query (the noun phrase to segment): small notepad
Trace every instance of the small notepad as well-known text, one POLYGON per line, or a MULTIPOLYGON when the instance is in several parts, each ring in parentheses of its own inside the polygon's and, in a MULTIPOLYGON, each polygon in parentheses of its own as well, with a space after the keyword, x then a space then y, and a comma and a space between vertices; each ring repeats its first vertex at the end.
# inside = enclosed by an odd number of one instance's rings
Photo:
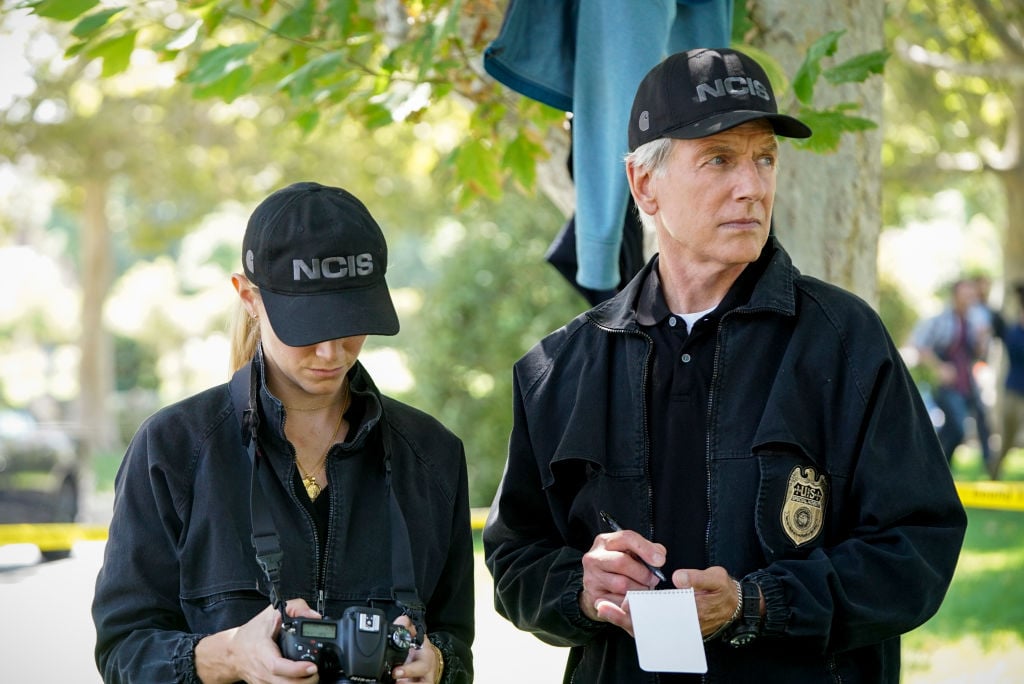
POLYGON ((644 670, 650 672, 706 673, 707 666, 693 589, 675 589, 669 590, 635 591, 626 592, 635 636, 640 667, 644 670))

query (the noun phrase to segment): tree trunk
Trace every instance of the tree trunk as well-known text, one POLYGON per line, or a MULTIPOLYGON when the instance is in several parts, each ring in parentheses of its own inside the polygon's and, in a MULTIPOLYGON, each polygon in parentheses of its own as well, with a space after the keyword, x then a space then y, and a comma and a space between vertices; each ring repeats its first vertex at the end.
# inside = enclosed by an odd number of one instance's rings
MULTIPOLYGON (((776 233, 803 273, 815 276, 854 292, 877 306, 877 246, 881 223, 881 127, 866 133, 844 135, 838 152, 829 155, 815 154, 783 145, 774 214, 776 233)), ((816 0, 748 0, 748 10, 755 29, 748 42, 763 49, 779 61, 787 74, 794 74, 811 44, 831 30, 846 29, 835 56, 836 64, 858 54, 883 48, 884 0, 849 0, 839 3, 816 0)), ((815 92, 815 105, 821 107, 843 102, 857 102, 863 108, 857 113, 881 124, 883 80, 873 76, 864 83, 833 86, 820 79, 815 92)))
MULTIPOLYGON (((1001 179, 1006 190, 1007 212, 1007 224, 1005 228, 1003 259, 1003 266, 1006 289, 1004 300, 1008 302, 1013 301, 1012 285, 1016 281, 1024 280, 1024 167, 1018 165, 1008 172, 1001 174, 1001 179)), ((1015 307, 1009 307, 1015 311, 1015 307)))
POLYGON ((103 323, 103 309, 112 281, 112 251, 106 207, 108 192, 108 180, 92 178, 84 182, 85 202, 83 219, 81 265, 81 284, 82 288, 79 384, 83 446, 83 472, 91 472, 92 456, 96 450, 109 450, 119 446, 116 418, 110 408, 110 398, 113 388, 113 359, 112 344, 103 323))
POLYGON ((567 219, 575 212, 575 188, 568 169, 568 160, 571 144, 571 135, 567 127, 550 127, 545 138, 545 146, 549 153, 548 157, 539 163, 537 169, 538 186, 542 192, 564 215, 567 219))

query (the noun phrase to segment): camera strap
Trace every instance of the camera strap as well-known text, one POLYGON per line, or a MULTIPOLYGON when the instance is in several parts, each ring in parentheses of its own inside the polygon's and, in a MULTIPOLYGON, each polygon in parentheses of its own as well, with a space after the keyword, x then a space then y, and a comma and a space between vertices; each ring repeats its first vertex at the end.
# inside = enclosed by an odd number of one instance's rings
MULTIPOLYGON (((256 559, 268 582, 271 602, 281 613, 283 619, 287 619, 284 601, 280 595, 279 585, 284 554, 280 546, 280 540, 269 509, 256 503, 277 485, 269 461, 259 447, 258 433, 259 421, 257 398, 262 360, 261 344, 251 364, 247 392, 242 392, 240 386, 233 386, 231 394, 242 426, 242 439, 246 446, 252 469, 250 492, 250 512, 252 528, 252 543, 256 553, 256 559)), ((383 415, 380 426, 382 430, 386 487, 388 491, 392 565, 392 600, 415 625, 415 646, 421 646, 425 632, 425 606, 419 598, 415 580, 415 569, 407 524, 392 485, 391 448, 391 429, 383 415)))
POLYGON ((267 488, 262 485, 262 479, 271 477, 271 465, 260 449, 257 437, 259 424, 256 395, 259 387, 259 370, 262 363, 262 346, 258 345, 256 356, 252 359, 247 392, 236 391, 242 388, 233 386, 231 392, 237 414, 241 414, 242 439, 246 447, 252 470, 250 485, 250 512, 252 531, 251 541, 256 553, 256 559, 267 580, 271 603, 282 614, 282 619, 286 619, 285 602, 279 593, 280 573, 284 553, 280 546, 280 539, 270 514, 265 507, 254 505, 267 488))
POLYGON ((391 542, 393 597, 396 604, 410 619, 414 626, 414 641, 417 648, 422 645, 425 632, 425 606, 419 598, 415 581, 415 569, 412 554, 410 537, 404 516, 392 485, 391 450, 391 427, 385 423, 383 427, 385 456, 386 486, 388 491, 391 526, 390 532, 391 542))

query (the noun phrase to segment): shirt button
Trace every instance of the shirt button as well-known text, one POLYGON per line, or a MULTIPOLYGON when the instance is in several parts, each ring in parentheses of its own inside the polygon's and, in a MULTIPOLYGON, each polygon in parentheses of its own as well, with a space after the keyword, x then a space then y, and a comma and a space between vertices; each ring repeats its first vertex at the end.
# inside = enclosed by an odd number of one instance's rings
POLYGON ((689 363, 692 359, 691 355, 687 353, 683 353, 681 357, 681 361, 684 363, 689 363))
POLYGON ((674 317, 670 317, 669 322, 670 327, 675 327, 677 324, 677 319, 674 317))

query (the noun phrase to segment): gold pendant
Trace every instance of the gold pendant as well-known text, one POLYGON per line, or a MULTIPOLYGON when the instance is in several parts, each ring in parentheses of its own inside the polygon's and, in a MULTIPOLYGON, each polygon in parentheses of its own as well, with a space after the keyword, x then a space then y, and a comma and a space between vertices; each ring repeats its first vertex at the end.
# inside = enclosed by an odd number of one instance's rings
POLYGON ((302 481, 307 493, 307 494, 311 501, 315 501, 320 494, 322 490, 316 479, 312 476, 308 476, 302 481))

